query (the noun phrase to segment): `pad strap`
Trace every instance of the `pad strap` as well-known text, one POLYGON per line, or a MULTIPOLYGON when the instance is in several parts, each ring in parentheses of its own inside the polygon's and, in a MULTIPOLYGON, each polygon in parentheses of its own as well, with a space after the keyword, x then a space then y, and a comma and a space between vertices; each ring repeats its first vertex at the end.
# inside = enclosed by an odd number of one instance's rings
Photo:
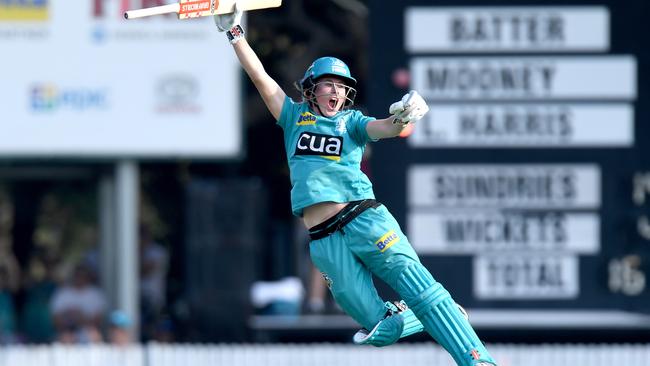
POLYGON ((385 305, 388 310, 386 317, 382 320, 371 330, 361 329, 354 335, 353 340, 356 345, 369 344, 378 347, 384 347, 395 343, 400 339, 415 333, 421 332, 424 328, 411 309, 409 309, 404 301, 394 302, 396 303, 386 302, 385 305))
POLYGON ((399 314, 402 316, 404 324, 403 331, 399 338, 403 338, 413 334, 418 333, 424 330, 424 328, 422 324, 409 307, 406 304, 403 300, 395 304, 399 309, 399 314))

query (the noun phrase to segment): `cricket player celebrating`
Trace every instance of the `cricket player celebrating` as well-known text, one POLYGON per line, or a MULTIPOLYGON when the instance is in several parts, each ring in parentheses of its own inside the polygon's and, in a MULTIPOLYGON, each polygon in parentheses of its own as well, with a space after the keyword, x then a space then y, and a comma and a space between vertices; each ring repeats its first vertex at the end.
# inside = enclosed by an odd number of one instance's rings
POLYGON ((385 346, 395 343, 400 338, 425 329, 437 342, 445 348, 459 366, 487 366, 496 364, 465 317, 464 311, 453 301, 448 291, 424 267, 396 221, 385 207, 375 200, 371 182, 359 167, 366 142, 398 136, 405 126, 422 118, 429 108, 418 92, 412 91, 389 107, 389 118, 375 119, 350 108, 354 102, 356 82, 345 63, 333 57, 323 57, 316 60, 308 68, 299 83, 302 95, 302 101, 293 101, 266 72, 262 64, 244 37, 244 31, 240 25, 241 12, 238 8, 234 13, 214 16, 219 31, 225 32, 242 66, 256 87, 268 109, 284 132, 285 147, 291 174, 291 197, 293 214, 302 218, 311 236, 310 255, 315 266, 322 272, 337 303, 364 328, 356 333, 353 339, 355 343, 385 346), (404 300, 395 304, 380 299, 372 280, 373 274, 389 284, 404 300))

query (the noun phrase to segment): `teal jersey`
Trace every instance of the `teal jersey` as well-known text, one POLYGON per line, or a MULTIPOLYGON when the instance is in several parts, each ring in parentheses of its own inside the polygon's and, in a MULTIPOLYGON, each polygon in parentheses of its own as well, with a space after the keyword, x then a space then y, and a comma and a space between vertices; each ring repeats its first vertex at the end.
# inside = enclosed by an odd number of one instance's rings
POLYGON ((329 119, 312 112, 307 102, 297 103, 286 96, 278 123, 284 129, 284 141, 290 172, 292 188, 291 197, 293 214, 301 217, 304 208, 317 203, 329 201, 343 203, 357 200, 374 198, 371 181, 360 169, 361 159, 367 142, 371 141, 366 131, 366 125, 375 118, 366 116, 357 110, 344 110, 329 119))

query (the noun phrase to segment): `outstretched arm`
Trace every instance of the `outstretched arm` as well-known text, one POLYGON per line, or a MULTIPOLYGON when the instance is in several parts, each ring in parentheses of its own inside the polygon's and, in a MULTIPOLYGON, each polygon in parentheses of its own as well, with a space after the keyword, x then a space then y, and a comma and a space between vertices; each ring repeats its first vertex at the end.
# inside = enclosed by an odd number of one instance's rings
POLYGON ((244 32, 239 24, 242 12, 238 8, 235 2, 235 12, 230 14, 218 15, 214 17, 216 25, 220 32, 226 32, 242 67, 245 71, 257 89, 268 109, 277 121, 280 117, 282 108, 286 95, 274 79, 269 76, 265 70, 263 65, 251 47, 243 36, 244 32))
POLYGON ((374 140, 378 139, 389 138, 398 136, 407 125, 408 124, 395 123, 396 116, 394 115, 384 119, 379 119, 369 122, 366 126, 366 130, 370 138, 374 140))
POLYGON ((366 126, 366 131, 371 139, 378 139, 394 137, 399 135, 408 124, 417 122, 420 119, 428 112, 429 108, 425 101, 416 91, 413 90, 408 93, 399 101, 392 104, 389 109, 390 117, 384 119, 380 119, 369 122, 366 126))

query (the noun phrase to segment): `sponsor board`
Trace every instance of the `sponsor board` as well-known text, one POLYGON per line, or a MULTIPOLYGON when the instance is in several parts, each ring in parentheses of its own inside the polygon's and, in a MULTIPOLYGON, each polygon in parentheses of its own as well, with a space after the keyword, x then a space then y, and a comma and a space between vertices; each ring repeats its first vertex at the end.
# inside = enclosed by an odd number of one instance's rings
POLYGON ((128 21, 123 18, 123 10, 166 4, 166 0, 92 1, 75 2, 74 6, 64 0, 47 1, 49 18, 44 22, 0 22, 0 51, 6 71, 0 83, 0 99, 5 102, 0 121, 0 158, 42 157, 55 158, 160 158, 164 159, 187 158, 227 159, 240 156, 242 147, 240 92, 240 68, 236 59, 217 56, 232 51, 227 41, 205 48, 205 40, 214 35, 213 28, 208 27, 209 17, 181 23, 175 14, 128 21), (45 30, 46 40, 37 44, 23 41, 19 36, 36 28, 45 30), (5 35, 16 42, 5 42, 5 35))
POLYGON ((598 215, 593 213, 533 212, 501 212, 489 210, 479 211, 458 209, 451 212, 410 212, 407 218, 408 238, 418 253, 437 255, 467 255, 522 251, 527 253, 536 252, 557 252, 583 254, 597 254, 600 249, 600 220, 598 215))
POLYGON ((32 85, 29 92, 30 96, 30 107, 33 112, 38 113, 55 113, 60 111, 77 112, 83 112, 97 110, 106 110, 109 106, 109 92, 106 87, 102 88, 82 86, 62 86, 47 82, 32 85))
POLYGON ((195 76, 191 74, 184 74, 170 74, 160 78, 155 86, 158 102, 156 106, 156 112, 163 114, 199 114, 202 110, 201 105, 197 103, 200 98, 200 84, 195 76))
POLYGON ((606 7, 598 6, 500 7, 408 7, 405 12, 405 49, 410 53, 427 52, 545 52, 549 51, 564 52, 606 52, 609 48, 609 12, 606 7))
POLYGON ((23 22, 44 21, 48 19, 49 15, 49 9, 48 0, 0 0, 0 22, 23 22))
POLYGON ((512 103, 498 104, 445 104, 432 105, 428 114, 421 120, 408 139, 409 146, 416 148, 481 147, 527 148, 535 147, 629 147, 634 145, 634 110, 631 104, 519 104, 512 103))
POLYGON ((489 165, 417 164, 409 167, 407 172, 408 196, 408 203, 411 209, 439 209, 480 207, 485 208, 566 209, 595 209, 600 207, 601 199, 601 174, 599 166, 586 164, 511 164, 489 165))
POLYGON ((579 294, 579 270, 578 257, 573 255, 531 254, 512 255, 500 254, 496 256, 476 256, 473 260, 473 291, 476 298, 483 300, 507 300, 540 299, 548 300, 557 299, 569 299, 576 298, 579 294))

